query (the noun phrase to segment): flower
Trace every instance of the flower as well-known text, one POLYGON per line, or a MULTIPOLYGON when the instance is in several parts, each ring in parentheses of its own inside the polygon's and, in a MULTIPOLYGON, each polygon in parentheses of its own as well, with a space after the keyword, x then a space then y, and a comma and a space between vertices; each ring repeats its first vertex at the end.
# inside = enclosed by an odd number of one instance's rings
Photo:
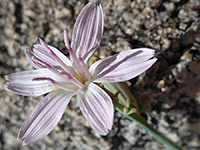
POLYGON ((99 60, 89 67, 89 61, 95 50, 99 45, 103 32, 103 27, 104 23, 103 16, 103 12, 101 4, 88 3, 80 13, 76 21, 73 32, 71 46, 69 43, 67 30, 64 31, 64 41, 70 55, 70 60, 55 47, 48 45, 39 37, 40 44, 35 44, 33 50, 34 51, 26 50, 25 52, 26 56, 31 64, 37 69, 10 74, 5 77, 8 81, 6 89, 17 94, 28 96, 39 96, 48 93, 43 100, 38 103, 33 111, 25 121, 20 130, 18 136, 18 140, 23 140, 24 144, 30 144, 42 138, 51 132, 59 122, 68 104, 74 96, 77 100, 81 111, 91 127, 93 129, 101 135, 107 135, 113 124, 113 120, 114 110, 112 101, 110 97, 97 83, 112 82, 119 82, 128 80, 139 75, 152 66, 156 60, 154 56, 155 51, 147 48, 140 48, 121 52, 115 55, 99 60))

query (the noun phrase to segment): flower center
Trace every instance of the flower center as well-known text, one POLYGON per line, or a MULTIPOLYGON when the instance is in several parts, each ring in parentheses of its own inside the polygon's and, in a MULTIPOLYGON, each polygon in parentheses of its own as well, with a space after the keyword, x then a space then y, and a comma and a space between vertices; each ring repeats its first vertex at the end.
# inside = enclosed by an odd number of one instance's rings
MULTIPOLYGON (((72 66, 68 66, 53 50, 40 38, 39 39, 40 43, 46 48, 49 53, 59 65, 60 66, 53 66, 43 61, 37 57, 33 54, 32 60, 38 63, 46 68, 47 68, 56 75, 60 77, 62 79, 58 81, 57 81, 49 77, 44 77, 34 78, 33 81, 35 81, 44 80, 49 81, 57 87, 68 91, 75 91, 79 89, 85 89, 87 86, 91 81, 92 77, 85 62, 84 61, 81 57, 82 56, 77 57, 76 53, 73 51, 69 43, 67 30, 65 30, 64 33, 64 41, 72 60, 72 66)), ((77 51, 81 52, 80 51, 80 46, 79 48, 77 51)))

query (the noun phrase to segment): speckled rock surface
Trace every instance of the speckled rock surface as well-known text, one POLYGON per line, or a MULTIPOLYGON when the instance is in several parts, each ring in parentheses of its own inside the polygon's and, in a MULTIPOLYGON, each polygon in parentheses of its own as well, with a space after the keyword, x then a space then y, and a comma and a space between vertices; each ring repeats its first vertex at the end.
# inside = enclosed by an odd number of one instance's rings
MULTIPOLYGON (((135 95, 142 97, 150 102, 152 108, 144 113, 149 123, 174 140, 174 141, 185 149, 196 150, 200 149, 200 40, 200 1, 196 0, 173 0, 169 1, 161 0, 102 0, 105 24, 104 33, 100 47, 96 53, 103 57, 108 56, 121 51, 139 47, 149 47, 157 50, 156 55, 158 59, 157 63, 149 70, 140 76, 130 81, 131 88, 135 95)), ((71 34, 74 23, 77 16, 80 11, 88 1, 64 0, 51 1, 41 0, 37 1, 33 0, 1 0, 0 7, 0 90, 0 149, 5 150, 16 150, 20 149, 27 150, 56 150, 98 150, 168 150, 159 143, 133 122, 116 113, 113 128, 109 135, 105 137, 101 137, 91 129, 79 110, 75 101, 72 102, 67 109, 58 126, 47 136, 41 140, 33 144, 23 147, 21 142, 16 140, 17 134, 23 122, 34 107, 42 97, 26 97, 13 94, 4 90, 5 82, 4 75, 20 71, 32 69, 24 54, 24 49, 31 49, 33 44, 38 43, 38 36, 42 37, 46 42, 58 48, 67 55, 63 41, 63 30, 67 28, 71 34)))

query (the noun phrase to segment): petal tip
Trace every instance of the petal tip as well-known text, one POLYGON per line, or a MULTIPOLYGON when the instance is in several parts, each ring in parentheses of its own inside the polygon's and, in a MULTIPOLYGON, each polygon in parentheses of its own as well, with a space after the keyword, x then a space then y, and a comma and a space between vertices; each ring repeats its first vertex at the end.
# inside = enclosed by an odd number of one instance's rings
POLYGON ((10 92, 14 93, 11 89, 10 85, 11 84, 7 83, 4 88, 6 90, 10 92))
POLYGON ((109 134, 109 130, 107 128, 106 131, 102 133, 98 133, 102 136, 107 136, 109 134))
POLYGON ((30 140, 29 138, 29 140, 26 138, 24 138, 23 142, 23 146, 25 146, 33 143, 37 141, 38 140, 30 140))
POLYGON ((152 62, 152 66, 158 59, 156 57, 152 57, 154 58, 150 59, 153 63, 152 62))
POLYGON ((21 128, 17 136, 17 140, 19 141, 24 139, 25 138, 24 135, 23 133, 22 135, 21 128))
POLYGON ((23 142, 23 146, 29 145, 28 144, 28 142, 27 144, 24 140, 23 142))
POLYGON ((9 79, 8 75, 6 75, 3 77, 7 80, 9 80, 9 79))
POLYGON ((19 141, 23 140, 18 136, 17 135, 17 140, 19 141))

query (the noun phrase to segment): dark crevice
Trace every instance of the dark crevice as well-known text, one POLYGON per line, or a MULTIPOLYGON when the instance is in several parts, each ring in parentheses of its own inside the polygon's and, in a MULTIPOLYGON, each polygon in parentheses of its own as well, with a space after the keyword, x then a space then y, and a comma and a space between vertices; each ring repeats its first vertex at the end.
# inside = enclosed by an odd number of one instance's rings
POLYGON ((2 148, 2 150, 4 150, 4 146, 5 142, 4 140, 5 138, 4 137, 3 130, 0 130, 0 148, 2 148))
POLYGON ((166 9, 163 4, 169 0, 161 0, 160 3, 156 8, 158 12, 162 12, 166 10, 166 9))
POLYGON ((49 24, 48 22, 44 23, 43 23, 42 27, 43 25, 43 35, 44 33, 43 37, 45 38, 45 37, 48 33, 50 29, 49 24))
POLYGON ((191 30, 187 32, 179 39, 173 39, 169 48, 158 57, 159 58, 163 60, 163 57, 168 64, 168 66, 174 65, 174 64, 178 63, 178 62, 180 58, 186 50, 192 47, 194 43, 196 38, 199 33, 194 31, 195 30, 191 30))
POLYGON ((135 39, 134 39, 132 35, 127 34, 121 27, 120 25, 119 28, 123 34, 124 35, 126 36, 122 37, 127 40, 131 46, 131 48, 136 48, 145 47, 149 47, 140 41, 135 39))
POLYGON ((15 3, 15 9, 14 14, 16 18, 15 25, 14 23, 15 32, 19 34, 21 33, 21 29, 20 24, 23 22, 22 17, 22 5, 19 1, 19 3, 15 3))
POLYGON ((179 10, 180 12, 181 6, 182 6, 188 2, 190 1, 188 0, 180 0, 179 2, 175 3, 175 7, 173 11, 171 12, 171 16, 172 18, 176 18, 178 16, 179 10))

